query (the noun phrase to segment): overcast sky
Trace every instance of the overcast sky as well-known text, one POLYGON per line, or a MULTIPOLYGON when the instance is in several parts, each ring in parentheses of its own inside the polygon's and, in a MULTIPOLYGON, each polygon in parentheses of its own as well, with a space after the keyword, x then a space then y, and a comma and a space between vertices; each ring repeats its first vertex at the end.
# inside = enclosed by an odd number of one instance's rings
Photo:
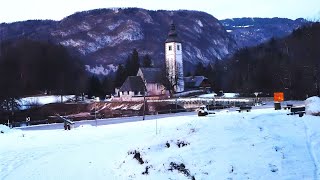
POLYGON ((160 9, 169 10, 187 9, 188 10, 197 10, 206 12, 220 19, 239 17, 284 17, 294 19, 301 17, 313 20, 316 19, 320 19, 320 0, 5 0, 0 0, 0 22, 8 22, 21 21, 31 19, 48 19, 59 20, 78 11, 100 8, 121 7, 137 7, 154 10, 160 9))

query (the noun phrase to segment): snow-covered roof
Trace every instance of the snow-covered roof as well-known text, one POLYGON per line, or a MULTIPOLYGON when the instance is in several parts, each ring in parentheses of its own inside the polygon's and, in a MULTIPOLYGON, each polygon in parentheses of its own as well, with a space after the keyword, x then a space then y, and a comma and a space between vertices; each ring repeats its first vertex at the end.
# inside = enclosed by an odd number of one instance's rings
POLYGON ((188 87, 199 87, 203 81, 209 79, 204 76, 190 76, 188 77, 184 77, 185 86, 188 87))

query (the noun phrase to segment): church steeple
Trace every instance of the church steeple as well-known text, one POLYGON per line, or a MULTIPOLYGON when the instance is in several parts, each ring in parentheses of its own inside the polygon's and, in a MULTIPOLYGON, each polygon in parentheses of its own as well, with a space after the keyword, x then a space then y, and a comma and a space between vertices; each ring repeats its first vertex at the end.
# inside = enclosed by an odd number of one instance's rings
POLYGON ((175 24, 172 22, 171 23, 170 30, 168 34, 167 40, 165 41, 166 43, 173 42, 179 42, 179 43, 181 42, 180 38, 179 38, 177 33, 176 30, 175 24))
POLYGON ((175 92, 184 92, 183 69, 182 50, 182 46, 181 41, 176 31, 176 27, 172 21, 170 28, 167 39, 165 42, 165 53, 166 71, 167 77, 171 84, 174 88, 175 92))

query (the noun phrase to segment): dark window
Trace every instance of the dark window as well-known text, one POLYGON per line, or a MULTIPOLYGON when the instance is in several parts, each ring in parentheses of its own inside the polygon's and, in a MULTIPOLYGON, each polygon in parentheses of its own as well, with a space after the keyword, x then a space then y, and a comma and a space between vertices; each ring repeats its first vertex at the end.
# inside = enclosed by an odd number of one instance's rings
POLYGON ((180 48, 180 45, 177 45, 177 49, 179 52, 180 48))
POLYGON ((172 46, 169 46, 169 51, 173 50, 172 49, 172 46))

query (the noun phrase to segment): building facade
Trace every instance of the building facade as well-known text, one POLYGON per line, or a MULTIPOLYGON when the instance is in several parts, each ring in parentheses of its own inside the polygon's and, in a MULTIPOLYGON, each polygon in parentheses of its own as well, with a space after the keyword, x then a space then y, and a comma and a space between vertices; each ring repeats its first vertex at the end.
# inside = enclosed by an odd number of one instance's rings
POLYGON ((162 74, 162 70, 159 68, 139 68, 137 75, 138 76, 140 76, 143 80, 145 84, 147 91, 147 95, 150 96, 154 96, 163 95, 166 93, 165 88, 161 82, 162 74))

